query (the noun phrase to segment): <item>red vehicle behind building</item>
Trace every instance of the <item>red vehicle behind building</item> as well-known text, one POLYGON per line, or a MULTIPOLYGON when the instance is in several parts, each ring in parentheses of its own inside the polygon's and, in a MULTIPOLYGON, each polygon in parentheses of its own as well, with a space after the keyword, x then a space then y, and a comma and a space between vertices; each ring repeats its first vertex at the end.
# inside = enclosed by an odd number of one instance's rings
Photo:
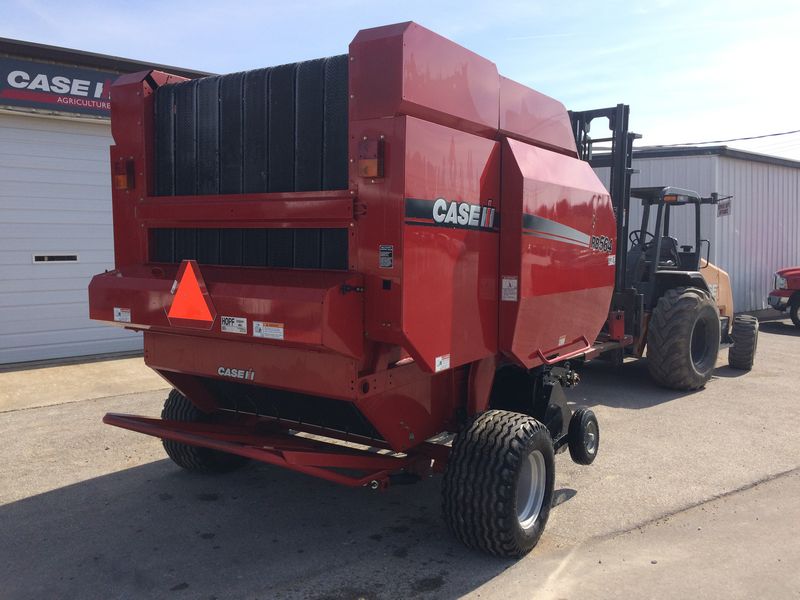
POLYGON ((768 302, 771 307, 782 312, 788 312, 793 324, 800 329, 800 267, 791 267, 782 269, 776 272, 774 278, 774 290, 768 295, 768 302))

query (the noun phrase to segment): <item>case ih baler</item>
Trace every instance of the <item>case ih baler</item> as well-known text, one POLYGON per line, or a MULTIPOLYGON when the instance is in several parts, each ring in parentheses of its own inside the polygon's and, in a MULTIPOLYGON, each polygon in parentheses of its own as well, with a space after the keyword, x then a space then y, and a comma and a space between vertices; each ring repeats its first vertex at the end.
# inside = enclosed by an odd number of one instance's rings
POLYGON ((112 90, 112 174, 116 269, 94 277, 90 287, 91 317, 144 332, 144 360, 174 387, 159 419, 109 413, 105 422, 162 438, 169 456, 184 469, 227 471, 252 458, 351 486, 383 487, 443 471, 444 518, 455 535, 469 545, 502 555, 520 555, 535 545, 547 520, 554 485, 554 453, 569 447, 575 461, 589 465, 598 451, 598 426, 590 410, 569 411, 562 390, 578 382, 566 361, 589 351, 608 319, 615 281, 616 224, 611 199, 588 163, 578 158, 570 117, 561 103, 499 75, 493 63, 411 22, 362 31, 354 38, 347 55, 191 81, 157 71, 121 76, 112 90), (451 448, 443 432, 457 433, 451 448))

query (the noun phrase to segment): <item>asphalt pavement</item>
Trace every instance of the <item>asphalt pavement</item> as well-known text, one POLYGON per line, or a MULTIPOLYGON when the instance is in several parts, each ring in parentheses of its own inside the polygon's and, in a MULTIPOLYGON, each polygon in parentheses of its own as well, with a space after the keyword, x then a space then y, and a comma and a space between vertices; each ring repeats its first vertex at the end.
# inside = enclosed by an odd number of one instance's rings
POLYGON ((117 361, 66 365, 55 375, 46 367, 0 373, 0 599, 92 598, 306 598, 310 599, 479 598, 800 598, 800 462, 798 357, 800 332, 787 321, 763 322, 755 368, 747 374, 726 368, 727 352, 722 352, 714 377, 704 390, 688 394, 659 389, 649 381, 644 362, 627 363, 618 369, 599 361, 584 366, 581 385, 570 393, 570 400, 593 407, 601 424, 601 452, 592 467, 575 466, 564 453, 557 458, 556 503, 540 545, 522 560, 500 560, 464 548, 449 535, 440 517, 440 477, 382 492, 345 488, 270 466, 253 464, 228 476, 204 476, 184 473, 165 458, 159 440, 103 425, 100 420, 107 411, 158 415, 167 390, 138 362, 117 366, 117 361))

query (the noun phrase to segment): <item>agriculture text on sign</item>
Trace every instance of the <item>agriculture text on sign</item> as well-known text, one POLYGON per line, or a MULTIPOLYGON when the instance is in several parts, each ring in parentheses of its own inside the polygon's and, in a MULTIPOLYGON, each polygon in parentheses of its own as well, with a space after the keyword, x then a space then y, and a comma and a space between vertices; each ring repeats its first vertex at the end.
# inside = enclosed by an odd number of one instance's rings
POLYGON ((109 72, 43 63, 13 58, 0 57, 0 105, 33 108, 108 117, 110 113, 110 86, 118 74, 109 72))

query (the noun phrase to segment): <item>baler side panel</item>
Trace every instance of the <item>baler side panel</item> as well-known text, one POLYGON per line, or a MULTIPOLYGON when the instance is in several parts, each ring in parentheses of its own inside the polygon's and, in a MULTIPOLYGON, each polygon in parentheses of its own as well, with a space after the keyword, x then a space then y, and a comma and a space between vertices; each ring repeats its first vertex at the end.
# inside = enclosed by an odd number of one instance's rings
POLYGON ((500 134, 572 156, 577 157, 575 141, 568 112, 562 103, 501 75, 500 80, 500 99, 499 128, 500 134))
POLYGON ((402 261, 403 331, 407 349, 430 371, 462 365, 497 353, 497 283, 499 228, 499 143, 446 127, 408 117, 406 121, 405 158, 405 206, 402 261))
POLYGON ((135 210, 138 202, 149 195, 154 185, 155 171, 153 167, 154 139, 155 87, 185 81, 183 78, 156 71, 123 75, 112 84, 112 134, 115 143, 110 150, 113 174, 118 165, 125 169, 126 162, 134 168, 132 186, 122 190, 112 184, 112 203, 115 264, 117 268, 130 265, 140 264, 146 260, 147 246, 147 233, 136 221, 135 210))
POLYGON ((506 140, 503 146, 503 191, 501 219, 501 284, 504 290, 500 304, 500 349, 528 369, 543 363, 536 351, 548 356, 576 351, 594 341, 607 317, 614 280, 615 221, 609 195, 587 163, 513 140, 506 140))
POLYGON ((364 332, 369 340, 403 346, 402 327, 402 213, 403 183, 402 174, 405 169, 404 141, 406 122, 404 118, 392 118, 361 121, 351 121, 351 156, 357 157, 359 142, 364 138, 376 140, 384 136, 384 167, 385 177, 375 179, 359 177, 355 167, 351 168, 351 187, 357 191, 353 233, 356 270, 364 276, 364 297, 365 309, 364 332), (386 252, 391 252, 391 261, 381 264, 381 247, 386 252))
POLYGON ((351 65, 352 120, 364 120, 405 114, 487 137, 494 137, 497 133, 499 101, 499 76, 494 63, 455 43, 415 23, 404 23, 360 31, 350 45, 351 65))

